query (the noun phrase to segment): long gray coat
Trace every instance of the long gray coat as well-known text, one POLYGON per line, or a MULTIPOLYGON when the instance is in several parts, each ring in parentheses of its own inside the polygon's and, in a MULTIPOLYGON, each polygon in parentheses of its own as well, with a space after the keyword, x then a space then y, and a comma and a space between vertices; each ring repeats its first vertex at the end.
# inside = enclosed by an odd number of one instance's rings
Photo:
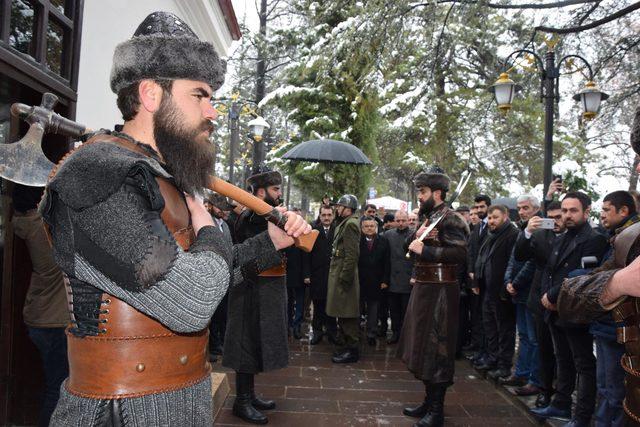
MULTIPOLYGON (((286 367, 288 363, 287 320, 286 310, 287 302, 286 277, 261 277, 256 274, 264 269, 255 264, 251 269, 243 269, 244 282, 239 286, 229 288, 228 305, 228 316, 222 365, 243 373, 257 373, 286 367)), ((267 221, 247 210, 239 217, 235 227, 235 237, 238 243, 267 230, 267 221)))
POLYGON ((356 318, 360 316, 360 291, 358 269, 360 234, 360 227, 357 215, 352 215, 341 222, 335 229, 331 262, 329 276, 326 309, 326 314, 333 317, 356 318))

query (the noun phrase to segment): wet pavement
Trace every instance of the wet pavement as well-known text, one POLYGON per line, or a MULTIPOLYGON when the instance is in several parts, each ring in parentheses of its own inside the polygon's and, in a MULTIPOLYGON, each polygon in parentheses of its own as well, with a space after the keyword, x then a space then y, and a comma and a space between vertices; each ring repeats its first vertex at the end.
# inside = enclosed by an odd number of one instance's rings
MULTIPOLYGON (((363 353, 358 364, 336 365, 330 361, 333 347, 325 341, 316 346, 308 346, 308 340, 290 342, 290 367, 256 376, 256 392, 263 397, 276 400, 277 408, 272 411, 265 411, 269 418, 269 425, 310 427, 317 426, 341 427, 346 426, 412 426, 416 419, 401 415, 403 407, 421 402, 424 397, 424 386, 405 370, 405 366, 394 357, 396 345, 388 346, 379 340, 375 347, 363 345, 363 353)), ((448 390, 445 406, 445 426, 521 426, 538 425, 527 415, 525 407, 505 390, 482 378, 469 365, 466 360, 457 361, 455 385, 448 390)), ((233 372, 214 364, 214 370, 228 373, 231 391, 216 419, 216 425, 250 425, 233 416, 231 410, 235 393, 235 380, 233 372)))

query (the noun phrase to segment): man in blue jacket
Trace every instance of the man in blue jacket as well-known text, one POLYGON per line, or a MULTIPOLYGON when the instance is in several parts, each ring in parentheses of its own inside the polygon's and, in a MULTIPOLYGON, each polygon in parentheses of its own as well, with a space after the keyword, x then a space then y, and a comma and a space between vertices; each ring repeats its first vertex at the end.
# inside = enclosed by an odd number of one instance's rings
MULTIPOLYGON (((540 390, 540 381, 538 375, 539 360, 538 355, 538 347, 533 316, 527 306, 527 301, 536 266, 533 260, 522 262, 516 260, 513 251, 505 275, 505 286, 508 293, 512 296, 516 311, 516 322, 519 341, 519 350, 514 373, 510 376, 500 380, 501 384, 511 386, 520 386, 514 391, 519 395, 525 396, 538 394, 540 390)), ((536 197, 529 194, 523 194, 517 200, 517 207, 520 220, 517 225, 522 230, 527 227, 528 220, 534 216, 540 216, 540 202, 536 197)))

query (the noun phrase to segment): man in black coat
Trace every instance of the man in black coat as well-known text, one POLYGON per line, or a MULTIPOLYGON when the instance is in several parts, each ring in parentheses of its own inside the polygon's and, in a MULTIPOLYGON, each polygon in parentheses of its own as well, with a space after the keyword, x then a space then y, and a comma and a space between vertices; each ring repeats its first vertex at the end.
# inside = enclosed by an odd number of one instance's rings
POLYGON ((325 310, 327 295, 327 288, 334 230, 335 226, 333 222, 334 216, 333 209, 328 204, 320 207, 319 222, 313 228, 319 231, 319 235, 311 252, 303 255, 303 273, 305 285, 310 286, 310 293, 313 304, 313 316, 312 323, 313 335, 309 342, 312 346, 320 342, 325 333, 331 342, 335 342, 337 327, 335 318, 328 317, 325 310))
POLYGON ((361 229, 362 233, 360 243, 360 251, 358 269, 359 275, 360 293, 361 305, 365 305, 367 320, 367 325, 366 329, 367 337, 367 341, 369 345, 375 345, 376 341, 378 314, 378 306, 382 290, 388 286, 389 278, 389 245, 384 235, 378 235, 378 226, 374 217, 366 216, 361 219, 361 229))
POLYGON ((405 242, 415 230, 408 228, 408 216, 406 212, 402 211, 397 211, 395 215, 396 228, 386 231, 384 235, 388 242, 389 246, 389 286, 387 296, 391 315, 392 335, 387 341, 388 345, 397 343, 399 339, 411 292, 412 287, 410 281, 413 268, 413 263, 411 259, 407 259, 405 242))
MULTIPOLYGON (((287 262, 286 275, 286 281, 288 300, 287 309, 288 321, 288 325, 292 332, 294 339, 298 340, 302 338, 301 328, 304 311, 305 290, 303 261, 304 253, 301 249, 294 246, 285 249, 284 252, 287 262)), ((301 209, 294 207, 290 211, 301 214, 301 209)))
MULTIPOLYGON (((593 338, 589 332, 588 326, 572 324, 558 319, 556 303, 563 280, 573 271, 582 268, 583 258, 594 257, 600 262, 608 247, 607 239, 593 230, 588 222, 591 200, 586 194, 578 192, 569 192, 562 201, 562 213, 567 232, 555 241, 542 274, 541 285, 542 303, 545 308, 544 316, 550 330, 555 351, 557 376, 556 393, 548 407, 531 410, 533 414, 540 418, 561 417, 569 417, 571 413, 572 394, 577 383, 577 398, 574 416, 570 426, 588 426, 595 407, 596 389, 596 362, 593 353, 593 338)), ((535 246, 536 241, 531 239, 531 233, 525 233, 532 253, 539 251, 535 246)))
MULTIPOLYGON (((228 317, 222 365, 236 370, 236 397, 233 407, 233 414, 249 423, 264 424, 269 420, 260 410, 275 409, 275 402, 261 399, 255 395, 254 375, 266 371, 283 368, 288 365, 287 311, 286 271, 284 255, 281 265, 262 271, 256 263, 242 270, 244 281, 242 286, 230 287, 228 295, 228 317)), ((261 166, 260 170, 246 180, 254 195, 274 207, 280 205, 282 177, 280 173, 261 166)), ((248 209, 241 213, 235 225, 235 239, 241 243, 267 229, 268 224, 265 218, 248 209)))
POLYGON ((553 344, 549 328, 544 319, 545 309, 541 302, 542 295, 541 290, 542 275, 554 242, 558 238, 566 232, 564 224, 560 202, 554 201, 547 205, 547 218, 554 219, 554 229, 539 229, 539 217, 532 217, 523 232, 518 236, 514 250, 514 259, 521 262, 529 260, 533 261, 536 267, 527 301, 527 305, 534 318, 536 338, 538 343, 539 369, 540 383, 542 391, 537 396, 535 406, 541 408, 549 405, 553 391, 553 383, 555 376, 555 358, 553 344), (531 244, 525 236, 525 232, 531 235, 531 244), (530 246, 536 248, 535 253, 530 250, 530 246))
POLYGON ((508 209, 501 205, 492 205, 488 210, 488 220, 489 232, 480 249, 475 265, 475 278, 481 287, 485 289, 483 304, 483 321, 487 350, 487 357, 475 365, 477 369, 490 371, 489 375, 495 379, 509 376, 515 347, 515 308, 508 295, 504 283, 504 277, 510 256, 518 235, 518 230, 509 219, 508 209))
POLYGON ((467 261, 468 271, 468 275, 471 282, 470 287, 471 322, 470 329, 470 345, 464 349, 474 351, 472 361, 476 362, 485 356, 485 346, 484 331, 482 323, 482 302, 484 295, 484 288, 480 287, 475 277, 475 261, 478 256, 479 250, 489 231, 487 215, 488 208, 491 204, 491 200, 487 195, 479 194, 474 199, 474 210, 480 221, 472 229, 469 237, 468 246, 468 256, 467 261))

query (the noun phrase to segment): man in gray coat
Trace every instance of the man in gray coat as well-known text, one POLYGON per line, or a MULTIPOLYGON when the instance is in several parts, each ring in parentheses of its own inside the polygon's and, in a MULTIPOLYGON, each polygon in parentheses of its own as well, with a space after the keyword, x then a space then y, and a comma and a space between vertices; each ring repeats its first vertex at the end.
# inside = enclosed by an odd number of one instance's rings
POLYGON ((394 344, 398 342, 411 291, 410 279, 412 274, 413 262, 406 257, 406 252, 405 242, 412 231, 408 226, 408 214, 404 211, 398 211, 395 215, 396 228, 387 231, 383 234, 389 243, 390 253, 390 282, 388 298, 391 315, 392 329, 392 335, 387 341, 388 344, 394 344))

